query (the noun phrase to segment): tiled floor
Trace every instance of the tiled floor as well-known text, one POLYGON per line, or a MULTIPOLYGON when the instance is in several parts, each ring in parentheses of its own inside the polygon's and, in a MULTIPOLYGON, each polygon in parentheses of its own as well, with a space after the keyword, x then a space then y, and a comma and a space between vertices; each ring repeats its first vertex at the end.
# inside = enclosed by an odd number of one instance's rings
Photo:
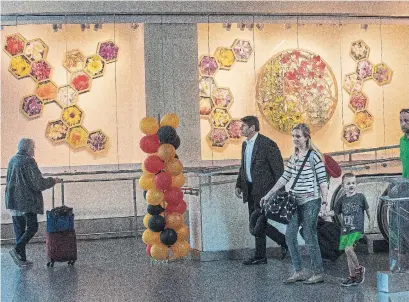
POLYGON ((140 239, 129 238, 92 241, 79 241, 78 249, 79 259, 73 268, 57 262, 54 268, 47 268, 43 244, 29 244, 28 249, 29 258, 36 263, 31 269, 21 269, 17 268, 8 253, 9 247, 1 247, 1 302, 22 301, 32 302, 95 301, 205 301, 298 301, 328 301, 332 302, 339 301, 409 301, 409 293, 391 296, 378 296, 376 288, 376 271, 387 270, 387 254, 374 254, 362 257, 367 268, 367 276, 364 284, 354 288, 343 288, 338 284, 347 273, 346 261, 343 255, 336 263, 326 262, 326 282, 318 285, 285 285, 281 282, 291 273, 289 259, 282 261, 270 258, 267 265, 244 267, 239 260, 226 261, 200 262, 189 260, 166 263, 152 263, 145 254, 144 246, 140 239))

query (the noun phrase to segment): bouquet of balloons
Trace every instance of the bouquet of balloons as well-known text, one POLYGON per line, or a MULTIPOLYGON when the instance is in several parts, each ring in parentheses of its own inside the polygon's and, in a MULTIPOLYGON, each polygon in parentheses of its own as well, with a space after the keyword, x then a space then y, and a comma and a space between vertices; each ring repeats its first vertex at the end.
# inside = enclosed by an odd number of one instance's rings
POLYGON ((184 221, 184 214, 187 208, 187 204, 183 199, 183 193, 181 189, 185 182, 185 178, 182 172, 183 166, 175 152, 180 145, 180 139, 175 129, 179 126, 179 119, 177 115, 173 113, 169 113, 163 116, 159 124, 157 119, 150 117, 143 118, 140 122, 140 129, 145 135, 140 141, 140 148, 149 155, 142 164, 143 173, 139 181, 139 185, 144 191, 144 197, 147 203, 147 213, 143 220, 144 225, 147 229, 144 232, 142 237, 143 241, 146 245, 146 251, 149 256, 156 260, 162 260, 182 258, 188 255, 190 251, 190 246, 187 240, 189 230, 184 221))

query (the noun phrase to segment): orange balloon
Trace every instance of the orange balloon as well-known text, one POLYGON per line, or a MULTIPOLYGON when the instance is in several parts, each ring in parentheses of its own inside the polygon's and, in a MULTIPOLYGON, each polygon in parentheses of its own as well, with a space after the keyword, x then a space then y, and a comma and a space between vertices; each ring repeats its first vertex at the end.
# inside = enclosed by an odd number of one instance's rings
POLYGON ((179 188, 183 186, 185 182, 185 178, 183 174, 184 173, 181 173, 177 175, 172 177, 172 187, 179 187, 179 188))
POLYGON ((189 243, 185 240, 178 240, 175 244, 171 246, 172 253, 175 259, 176 258, 182 258, 186 257, 189 253, 190 251, 190 247, 189 243))
POLYGON ((189 229, 184 223, 180 228, 176 230, 177 234, 178 241, 179 240, 186 240, 189 234, 189 229))
POLYGON ((179 124, 179 117, 174 113, 169 113, 164 115, 160 122, 160 127, 165 126, 170 126, 174 128, 177 128, 179 124))
POLYGON ((143 221, 143 223, 146 229, 147 228, 148 230, 148 222, 151 217, 152 216, 148 213, 144 216, 143 221))
POLYGON ((146 199, 147 203, 155 206, 156 205, 160 205, 164 198, 164 193, 155 189, 151 189, 147 191, 146 195, 146 199))
POLYGON ((152 232, 152 231, 148 229, 146 230, 145 230, 142 236, 142 239, 145 244, 153 245, 155 244, 159 244, 160 242, 160 232, 152 232))
POLYGON ((159 243, 152 246, 150 252, 151 250, 151 256, 156 260, 164 260, 168 259, 169 251, 168 246, 163 245, 162 243, 159 243))
POLYGON ((168 213, 166 216, 166 226, 167 228, 171 228, 175 230, 181 228, 184 223, 184 218, 182 214, 176 213, 168 213))
POLYGON ((176 151, 174 147, 170 144, 163 144, 159 147, 158 151, 158 155, 163 161, 167 162, 174 158, 176 151))
POLYGON ((170 175, 175 176, 179 175, 182 171, 183 170, 183 166, 179 159, 173 158, 166 163, 164 171, 170 174, 170 175))
POLYGON ((155 175, 153 174, 143 174, 139 180, 139 184, 142 189, 147 191, 156 188, 154 180, 155 179, 155 175))
POLYGON ((159 129, 159 124, 157 120, 155 118, 151 117, 144 117, 140 122, 139 127, 142 132, 147 135, 149 135, 156 134, 159 129))

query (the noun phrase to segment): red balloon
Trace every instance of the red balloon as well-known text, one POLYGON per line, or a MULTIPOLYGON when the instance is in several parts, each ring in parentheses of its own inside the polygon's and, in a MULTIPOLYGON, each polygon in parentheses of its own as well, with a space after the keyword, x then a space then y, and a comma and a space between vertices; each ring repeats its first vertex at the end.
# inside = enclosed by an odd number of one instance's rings
POLYGON ((152 246, 148 244, 146 246, 146 254, 151 257, 151 248, 152 246))
POLYGON ((171 212, 183 214, 185 213, 187 209, 187 205, 185 201, 183 200, 176 205, 171 205, 170 203, 166 209, 167 212, 171 212))
POLYGON ((170 188, 172 183, 172 179, 170 175, 169 174, 165 172, 158 173, 155 177, 154 181, 157 188, 164 191, 170 188))
POLYGON ((160 145, 159 139, 157 134, 152 134, 154 135, 147 135, 143 137, 142 138, 140 141, 140 148, 146 153, 152 154, 153 153, 157 152, 160 145))
POLYGON ((164 198, 166 202, 170 205, 172 204, 176 206, 177 204, 178 206, 179 202, 183 200, 183 193, 180 188, 174 187, 171 188, 165 191, 164 198))
POLYGON ((164 163, 160 158, 160 157, 155 155, 151 155, 147 158, 146 158, 144 162, 144 166, 147 172, 149 172, 155 174, 164 169, 164 163))

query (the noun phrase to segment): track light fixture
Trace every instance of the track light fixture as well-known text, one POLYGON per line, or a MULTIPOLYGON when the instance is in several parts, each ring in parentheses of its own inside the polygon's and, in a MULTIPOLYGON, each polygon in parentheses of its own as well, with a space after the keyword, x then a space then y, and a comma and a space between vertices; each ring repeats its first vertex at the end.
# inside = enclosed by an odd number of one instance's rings
POLYGON ((361 29, 366 31, 368 28, 369 27, 368 24, 361 24, 361 29))
POLYGON ((238 25, 237 25, 240 30, 243 31, 245 30, 246 26, 246 24, 244 23, 238 23, 238 25))
POLYGON ((139 24, 137 23, 131 23, 131 29, 134 30, 135 30, 139 28, 139 24))
POLYGON ((223 23, 223 28, 227 29, 226 30, 226 31, 230 31, 232 24, 230 23, 223 23))
POLYGON ((262 30, 264 29, 264 24, 262 23, 257 23, 256 26, 257 29, 261 31, 262 30))

